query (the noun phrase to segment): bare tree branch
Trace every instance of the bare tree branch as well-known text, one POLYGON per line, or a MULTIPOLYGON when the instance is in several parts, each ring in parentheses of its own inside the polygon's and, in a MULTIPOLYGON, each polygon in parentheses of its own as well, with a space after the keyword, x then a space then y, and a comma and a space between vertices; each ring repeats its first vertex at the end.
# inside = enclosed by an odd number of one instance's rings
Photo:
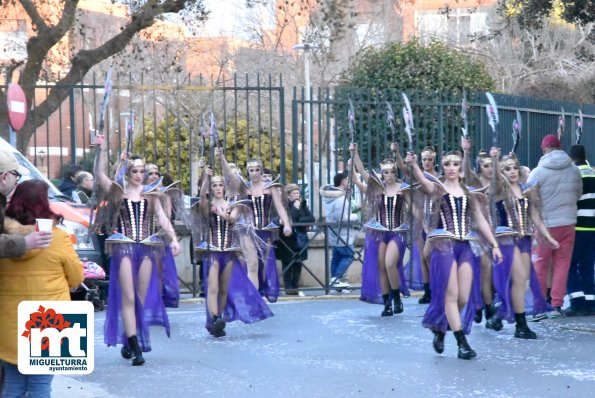
MULTIPOLYGON (((72 56, 68 73, 62 77, 49 92, 43 101, 30 111, 25 124, 18 135, 18 146, 22 152, 25 148, 36 128, 43 124, 68 96, 70 92, 69 86, 79 83, 94 66, 107 59, 125 50, 137 33, 153 25, 159 16, 168 13, 178 13, 188 6, 196 6, 202 9, 202 0, 147 0, 143 2, 138 2, 127 22, 118 33, 96 48, 89 50, 80 50, 72 56)), ((53 26, 49 27, 38 4, 31 0, 19 0, 37 30, 37 34, 29 39, 27 46, 28 57, 19 79, 27 98, 29 110, 32 101, 35 96, 35 85, 39 78, 44 64, 50 51, 72 30, 75 24, 77 8, 79 0, 65 0, 61 15, 55 10, 48 10, 54 15, 60 15, 58 22, 53 26)))

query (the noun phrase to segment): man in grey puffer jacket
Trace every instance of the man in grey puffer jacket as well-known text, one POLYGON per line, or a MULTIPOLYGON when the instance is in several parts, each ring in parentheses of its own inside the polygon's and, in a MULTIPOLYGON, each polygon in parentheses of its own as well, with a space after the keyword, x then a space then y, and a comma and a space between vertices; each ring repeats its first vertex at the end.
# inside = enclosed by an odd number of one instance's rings
POLYGON ((547 290, 548 270, 550 263, 553 267, 551 293, 551 304, 555 309, 548 315, 552 318, 562 316, 561 309, 566 291, 568 275, 575 237, 575 226, 577 218, 577 202, 582 193, 582 177, 579 169, 562 149, 559 139, 551 133, 543 138, 541 147, 544 154, 541 158, 537 167, 529 174, 529 182, 538 181, 542 203, 542 217, 549 232, 554 239, 559 242, 559 249, 553 249, 541 237, 534 252, 536 258, 534 265, 544 296, 547 290))
POLYGON ((319 190, 325 205, 326 222, 330 223, 336 223, 340 225, 329 226, 328 244, 332 248, 331 271, 331 277, 330 286, 338 289, 351 287, 346 281, 342 280, 345 273, 353 261, 354 251, 354 242, 358 231, 346 225, 358 221, 358 217, 349 206, 349 202, 346 192, 348 189, 348 173, 344 172, 338 172, 334 178, 334 186, 326 185, 319 190))

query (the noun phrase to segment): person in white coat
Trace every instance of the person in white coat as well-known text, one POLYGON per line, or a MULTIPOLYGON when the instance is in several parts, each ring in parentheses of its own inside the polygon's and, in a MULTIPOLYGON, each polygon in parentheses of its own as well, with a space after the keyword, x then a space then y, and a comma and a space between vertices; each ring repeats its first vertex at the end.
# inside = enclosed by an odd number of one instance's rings
POLYGON ((566 291, 569 271, 575 238, 575 227, 577 220, 577 202, 582 194, 582 179, 581 172, 566 153, 562 150, 559 139, 555 135, 551 134, 544 137, 541 144, 543 155, 540 160, 537 167, 532 170, 529 176, 528 183, 536 182, 539 186, 542 202, 542 214, 543 220, 550 234, 559 244, 559 248, 553 248, 543 242, 543 236, 539 236, 538 244, 533 253, 536 259, 534 265, 543 294, 546 295, 548 274, 550 263, 552 264, 551 304, 553 309, 548 316, 552 318, 562 316, 561 308, 566 291))
POLYGON ((350 206, 349 199, 346 194, 349 187, 347 172, 338 172, 334 177, 333 182, 333 186, 329 185, 322 187, 320 191, 325 207, 326 219, 327 223, 337 225, 331 225, 328 229, 328 244, 332 248, 331 271, 331 276, 330 283, 331 287, 339 289, 348 288, 351 286, 345 279, 345 274, 353 261, 354 255, 354 243, 358 231, 348 224, 359 221, 359 217, 355 212, 360 210, 355 206, 350 206))

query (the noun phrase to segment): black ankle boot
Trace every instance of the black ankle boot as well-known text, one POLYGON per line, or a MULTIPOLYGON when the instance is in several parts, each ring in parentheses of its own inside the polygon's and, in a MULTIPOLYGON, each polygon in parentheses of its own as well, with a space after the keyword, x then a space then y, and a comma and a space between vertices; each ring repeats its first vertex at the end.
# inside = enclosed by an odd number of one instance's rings
POLYGON ((486 321, 485 326, 487 329, 491 329, 495 331, 499 331, 503 328, 503 324, 501 320, 496 316, 498 315, 494 315, 486 321))
POLYGON ((221 337, 226 336, 225 328, 226 324, 225 320, 220 316, 216 315, 214 316, 213 317, 213 323, 211 331, 211 334, 215 337, 221 337))
POLYGON ((480 309, 475 312, 474 321, 476 323, 481 323, 482 321, 482 310, 480 309))
POLYGON ((431 300, 431 294, 430 290, 429 283, 424 283, 424 292, 423 296, 419 299, 418 303, 421 304, 429 304, 431 300))
POLYGON ((435 333, 434 331, 433 347, 437 353, 442 354, 444 350, 444 345, 445 333, 444 333, 440 331, 436 331, 435 333))
POLYGON ((394 313, 397 314, 402 313, 404 309, 403 306, 401 299, 400 289, 393 289, 393 295, 394 309, 394 313))
POLYGON ((146 362, 145 361, 142 355, 142 351, 139 345, 136 334, 135 335, 128 338, 128 342, 132 355, 132 366, 138 366, 142 365, 146 362))
POLYGON ((485 319, 488 320, 493 316, 493 313, 492 304, 486 304, 485 303, 484 308, 485 319))
POLYGON ((129 346, 123 345, 121 349, 121 356, 125 359, 130 359, 132 358, 132 354, 131 350, 129 346))
POLYGON ((477 355, 475 351, 470 347, 466 339, 464 332, 461 330, 454 332, 458 347, 458 358, 468 360, 473 358, 477 355))
POLYGON ((537 339, 537 335, 531 330, 528 327, 525 313, 515 313, 514 316, 516 324, 515 337, 523 339, 537 339))
POLYGON ((486 320, 485 327, 492 330, 496 331, 500 331, 503 327, 503 323, 502 322, 497 315, 497 311, 494 311, 491 304, 489 305, 485 305, 485 316, 486 320))
POLYGON ((391 302, 388 294, 384 294, 383 296, 382 294, 384 305, 384 309, 381 314, 382 318, 383 317, 393 316, 393 311, 391 302))

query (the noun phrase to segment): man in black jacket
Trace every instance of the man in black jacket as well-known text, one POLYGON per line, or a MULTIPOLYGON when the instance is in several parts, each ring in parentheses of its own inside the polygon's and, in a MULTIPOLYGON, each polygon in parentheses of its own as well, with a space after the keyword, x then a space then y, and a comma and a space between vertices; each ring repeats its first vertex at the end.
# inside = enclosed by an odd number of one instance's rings
POLYGON ((567 285, 567 292, 570 298, 571 306, 563 312, 565 316, 586 316, 595 313, 595 289, 594 274, 595 252, 593 248, 595 244, 595 170, 587 163, 585 149, 582 145, 573 145, 569 151, 569 156, 578 167, 582 176, 583 192, 577 203, 577 213, 576 234, 567 285))
POLYGON ((276 258, 282 262, 283 278, 286 294, 303 296, 304 294, 298 290, 300 276, 303 265, 303 261, 307 259, 307 253, 308 239, 307 234, 308 226, 296 225, 302 223, 314 223, 315 219, 307 205, 305 200, 301 198, 298 184, 290 184, 285 187, 285 192, 288 199, 288 213, 291 218, 294 231, 289 237, 280 232, 280 237, 275 249, 276 258))
POLYGON ((81 165, 76 164, 72 164, 65 167, 63 178, 59 184, 58 188, 66 197, 74 199, 73 193, 77 190, 76 176, 82 169, 81 165))

